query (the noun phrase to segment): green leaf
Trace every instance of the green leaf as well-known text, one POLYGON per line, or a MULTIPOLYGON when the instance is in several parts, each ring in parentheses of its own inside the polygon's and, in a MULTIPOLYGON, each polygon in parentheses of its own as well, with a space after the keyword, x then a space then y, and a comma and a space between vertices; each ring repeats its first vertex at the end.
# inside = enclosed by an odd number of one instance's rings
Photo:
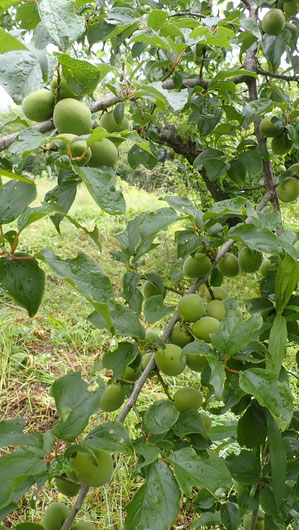
POLYGON ((183 439, 187 434, 191 434, 196 433, 200 435, 207 440, 209 439, 207 432, 206 432, 202 418, 200 414, 197 410, 191 409, 180 413, 179 417, 173 428, 175 435, 183 439))
POLYGON ((139 145, 133 145, 128 153, 128 161, 131 167, 135 169, 140 165, 142 165, 148 169, 152 169, 156 166, 157 162, 157 158, 151 153, 145 150, 139 145))
POLYGON ((98 205, 106 212, 112 215, 120 214, 125 212, 126 206, 122 192, 116 190, 115 187, 116 178, 113 170, 107 168, 103 169, 97 168, 91 168, 74 166, 74 170, 83 180, 90 194, 98 205))
POLYGON ((137 345, 127 342, 122 342, 118 344, 117 349, 113 351, 109 351, 104 354, 102 362, 104 368, 111 370, 113 370, 113 380, 121 377, 127 365, 131 363, 135 359, 138 352, 137 345))
POLYGON ((276 309, 279 314, 284 310, 299 280, 299 262, 294 260, 288 253, 283 258, 279 260, 279 264, 276 272, 275 281, 275 291, 276 309))
POLYGON ((270 459, 272 475, 272 487, 275 501, 278 508, 281 504, 285 493, 286 477, 287 468, 286 447, 278 427, 275 421, 270 414, 267 414, 267 426, 268 440, 270 448, 270 459))
POLYGON ((276 374, 271 371, 259 368, 252 368, 240 373, 239 379, 239 383, 242 390, 247 393, 254 396, 260 405, 268 409, 278 424, 281 430, 285 430, 289 424, 291 420, 293 412, 293 398, 288 386, 285 382, 281 382, 277 380, 276 374))
POLYGON ((128 434, 122 423, 116 421, 112 421, 99 425, 89 433, 85 440, 84 444, 93 447, 93 446, 110 452, 117 453, 126 453, 133 454, 133 448, 132 443, 128 434))
POLYGON ((149 14, 147 18, 147 22, 148 26, 154 30, 159 30, 161 26, 168 16, 166 12, 161 10, 162 9, 152 9, 149 14))
POLYGON ((17 4, 20 3, 20 0, 1 0, 0 8, 0 12, 1 14, 8 10, 11 6, 12 7, 17 4))
POLYGON ((160 400, 151 405, 148 407, 145 413, 143 421, 145 430, 149 434, 154 435, 158 435, 163 434, 169 431, 171 427, 175 424, 179 416, 179 412, 176 408, 173 402, 169 400, 160 400))
POLYGON ((254 20, 253 19, 242 16, 240 19, 240 26, 245 29, 247 30, 260 40, 261 38, 261 34, 258 23, 254 20))
POLYGON ((174 308, 169 306, 165 306, 163 303, 163 295, 156 295, 150 297, 145 301, 144 308, 144 314, 147 321, 151 324, 157 322, 161 320, 170 314, 174 312, 174 308))
POLYGON ((264 443, 267 431, 266 428, 266 420, 265 415, 262 408, 253 400, 249 406, 246 411, 241 417, 238 422, 237 437, 239 445, 244 446, 250 449, 254 448, 264 443))
POLYGON ((280 35, 269 35, 265 34, 262 42, 262 46, 263 52, 266 58, 268 63, 269 69, 272 73, 275 73, 280 64, 281 58, 287 47, 280 35))
POLYGON ((18 219, 17 225, 20 232, 26 227, 42 218, 46 216, 52 215, 57 212, 58 208, 52 204, 45 204, 38 207, 33 208, 27 207, 18 219))
POLYGON ((52 38, 59 48, 64 51, 68 49, 72 43, 80 38, 85 29, 85 17, 80 17, 75 13, 73 0, 38 0, 38 9, 40 18, 45 27, 52 38))
POLYGON ((236 354, 239 351, 253 339, 256 337, 256 331, 262 326, 262 317, 259 315, 254 315, 249 319, 245 321, 236 313, 237 301, 230 299, 224 301, 226 312, 226 314, 220 325, 219 331, 211 335, 212 344, 216 349, 229 356, 236 354))
POLYGON ((44 527, 38 524, 29 522, 25 522, 27 523, 21 523, 16 525, 16 530, 43 530, 44 528, 44 527))
POLYGON ((31 259, 20 259, 22 260, 2 258, 0 260, 0 288, 9 294, 14 299, 16 303, 23 307, 27 310, 29 316, 33 317, 37 312, 41 302, 44 290, 45 280, 45 274, 39 267, 37 261, 29 256, 22 254, 16 253, 14 257, 28 257, 31 259))
POLYGON ((0 54, 13 50, 26 50, 26 47, 18 40, 3 29, 0 28, 0 54))
MULTIPOLYGON (((64 218, 66 213, 68 212, 74 201, 76 196, 78 184, 75 180, 70 180, 66 179, 52 189, 47 192, 44 198, 44 203, 47 203, 49 208, 54 207, 57 211, 62 210, 63 213, 54 213, 54 215, 51 215, 51 219, 58 233, 60 233, 60 223, 64 218)), ((74 222, 75 226, 80 227, 81 225, 77 224, 74 222)), ((73 220, 68 216, 67 217, 72 223, 73 220)), ((90 235, 93 233, 85 231, 90 235)), ((46 209, 46 204, 42 205, 46 209)), ((96 237, 94 240, 97 245, 96 237)))
POLYGON ((190 495, 193 486, 200 488, 205 487, 214 493, 219 488, 229 488, 231 484, 231 478, 223 460, 216 455, 212 454, 207 460, 202 460, 191 447, 187 447, 174 452, 166 459, 174 466, 174 472, 181 489, 186 495, 190 495))
POLYGON ((37 7, 36 2, 27 2, 26 4, 22 4, 18 6, 16 14, 17 19, 19 22, 21 28, 30 31, 34 29, 40 21, 40 17, 39 16, 37 7))
POLYGON ((153 29, 149 28, 150 29, 143 30, 139 32, 135 32, 134 37, 133 36, 129 42, 130 45, 133 42, 140 42, 151 45, 152 46, 160 48, 166 51, 166 52, 170 52, 171 51, 166 39, 159 37, 158 35, 153 29))
POLYGON ((246 485, 250 485, 257 484, 259 480, 261 471, 260 464, 256 456, 252 452, 245 450, 243 450, 238 454, 231 453, 225 460, 226 465, 230 472, 233 479, 242 484, 246 485))
POLYGON ((288 334, 287 327, 287 322, 285 317, 280 315, 276 315, 273 323, 271 328, 268 348, 271 358, 267 363, 267 368, 272 370, 277 376, 279 375, 286 351, 287 338, 288 334))
POLYGON ((106 316, 99 312, 94 312, 87 318, 95 327, 110 329, 111 333, 121 336, 128 336, 144 339, 144 329, 140 322, 136 317, 136 313, 129 308, 120 304, 115 304, 110 306, 110 310, 106 316))
POLYGON ((195 229, 190 230, 180 230, 175 233, 175 238, 177 245, 177 254, 178 258, 183 258, 188 255, 196 251, 200 247, 202 243, 202 239, 194 230, 195 229))
POLYGON ((250 176, 253 178, 261 173, 262 169, 262 159, 258 151, 254 149, 251 149, 251 150, 241 153, 238 158, 239 160, 244 166, 248 171, 250 176))
POLYGON ((55 400, 57 409, 62 418, 56 422, 53 427, 53 431, 57 438, 61 439, 67 442, 73 442, 78 435, 82 433, 88 422, 91 415, 96 413, 99 408, 99 402, 103 394, 104 390, 103 386, 93 391, 87 391, 88 385, 81 377, 79 372, 71 373, 56 380, 51 387, 50 394, 55 400))
POLYGON ((26 435, 24 435, 23 431, 23 427, 26 422, 25 418, 20 417, 15 419, 3 420, 0 423, 0 447, 3 447, 13 445, 19 445, 23 443, 27 439, 26 435))
POLYGON ((59 63, 62 65, 62 70, 63 76, 69 87, 76 95, 81 96, 91 94, 96 88, 101 78, 101 72, 99 68, 88 61, 76 59, 66 54, 57 53, 59 63))
POLYGON ((180 496, 179 489, 171 471, 166 463, 161 460, 150 465, 146 481, 137 492, 130 503, 126 507, 127 516, 125 521, 124 530, 131 530, 134 528, 141 530, 155 529, 156 530, 168 530, 174 522, 179 511, 180 503, 180 496))
POLYGON ((25 209, 36 197, 37 192, 35 184, 19 181, 10 180, 0 187, 0 224, 5 224, 9 223, 18 217, 25 209))
POLYGON ((266 228, 260 229, 256 228, 253 224, 245 224, 239 225, 230 229, 227 235, 232 238, 245 243, 251 249, 258 250, 264 252, 268 254, 278 254, 281 250, 279 244, 279 240, 275 234, 266 228))
POLYGON ((1 55, 0 72, 0 83, 3 87, 17 104, 21 104, 24 98, 27 94, 40 88, 43 82, 41 69, 36 55, 28 51, 21 50, 7 52, 1 55))
POLYGON ((141 225, 141 239, 145 240, 162 230, 166 228, 171 224, 177 221, 178 218, 176 212, 171 208, 160 208, 148 214, 143 221, 141 225))
POLYGON ((220 514, 221 512, 221 521, 224 526, 227 530, 238 530, 239 526, 240 518, 239 506, 235 503, 228 501, 227 502, 221 505, 220 514))
MULTIPOLYGON (((29 177, 20 175, 18 175, 9 171, 7 171, 0 167, 0 175, 16 180, 28 183, 33 185, 34 187, 35 185, 35 184, 33 180, 29 177)), ((1 187, 0 189, 1 191, 1 187)))
POLYGON ((205 356, 205 357, 208 362, 211 371, 211 375, 209 381, 210 384, 214 387, 215 395, 216 397, 221 398, 223 393, 224 384, 226 379, 226 374, 224 366, 213 354, 209 354, 205 356))
POLYGON ((8 151, 10 153, 19 161, 24 159, 33 151, 37 149, 45 143, 49 139, 49 134, 43 134, 39 132, 35 129, 29 127, 20 132, 17 137, 15 141, 9 146, 8 151))

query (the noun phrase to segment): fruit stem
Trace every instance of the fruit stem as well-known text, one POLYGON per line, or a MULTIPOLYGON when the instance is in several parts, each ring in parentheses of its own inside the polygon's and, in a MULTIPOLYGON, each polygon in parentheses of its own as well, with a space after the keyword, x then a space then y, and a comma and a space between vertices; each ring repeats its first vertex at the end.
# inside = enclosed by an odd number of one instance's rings
POLYGON ((211 299, 214 300, 215 300, 215 296, 213 290, 209 284, 208 279, 205 283, 208 290, 211 296, 211 299))
POLYGON ((255 530, 255 528, 258 516, 258 511, 259 507, 258 507, 254 509, 251 516, 251 520, 249 528, 249 530, 255 530))
POLYGON ((173 400, 170 394, 168 385, 166 383, 161 375, 159 371, 157 371, 155 375, 161 384, 165 393, 170 400, 173 401, 173 400))

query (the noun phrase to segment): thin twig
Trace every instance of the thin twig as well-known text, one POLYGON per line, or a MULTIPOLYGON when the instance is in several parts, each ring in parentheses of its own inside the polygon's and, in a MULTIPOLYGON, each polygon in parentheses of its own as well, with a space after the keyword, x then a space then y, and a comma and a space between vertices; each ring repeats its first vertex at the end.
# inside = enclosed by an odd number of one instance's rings
POLYGON ((61 530, 65 530, 69 529, 75 518, 77 514, 80 510, 89 490, 89 487, 85 485, 81 485, 81 487, 80 492, 76 501, 72 509, 64 523, 62 527, 61 526, 61 530))
POLYGON ((290 76, 283 74, 278 74, 272 73, 268 71, 262 70, 264 69, 257 68, 257 73, 261 75, 273 78, 285 80, 285 81, 290 82, 294 81, 295 82, 299 82, 299 77, 298 75, 290 76))

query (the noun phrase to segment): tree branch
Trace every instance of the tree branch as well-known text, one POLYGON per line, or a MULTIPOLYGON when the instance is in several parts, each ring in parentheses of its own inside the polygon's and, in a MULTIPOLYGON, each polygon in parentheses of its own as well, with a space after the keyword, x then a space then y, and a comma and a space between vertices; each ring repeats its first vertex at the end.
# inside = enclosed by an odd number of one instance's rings
MULTIPOLYGON (((193 77, 185 79, 182 83, 181 88, 193 88, 199 86, 207 90, 210 86, 213 80, 207 80, 200 77, 193 77)), ((239 75, 228 79, 232 82, 236 84, 247 83, 249 76, 243 75, 239 75)), ((162 83, 162 87, 167 90, 175 88, 174 83, 172 79, 168 79, 162 83)))
POLYGON ((74 520, 77 514, 80 510, 84 501, 89 490, 89 487, 85 485, 82 485, 77 499, 72 509, 64 523, 62 527, 61 526, 61 530, 66 530, 70 527, 74 520))
POLYGON ((264 69, 257 68, 257 73, 261 75, 273 78, 285 80, 285 81, 290 82, 292 81, 299 82, 299 77, 298 75, 290 76, 283 74, 278 74, 272 73, 268 71, 262 70, 264 69))

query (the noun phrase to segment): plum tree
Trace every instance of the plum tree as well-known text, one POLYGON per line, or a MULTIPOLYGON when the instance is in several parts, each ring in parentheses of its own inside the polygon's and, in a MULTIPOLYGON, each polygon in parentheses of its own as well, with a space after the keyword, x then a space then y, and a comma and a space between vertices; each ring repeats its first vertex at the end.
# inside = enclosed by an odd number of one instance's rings
POLYGON ((117 383, 113 383, 105 388, 104 394, 100 401, 99 406, 103 412, 110 412, 116 410, 123 404, 125 397, 125 393, 124 389, 122 385, 117 383))
POLYGON ((54 502, 47 507, 44 514, 43 521, 46 530, 60 530, 64 522, 69 514, 69 510, 67 506, 63 503, 59 502, 54 502))
POLYGON ((174 399, 174 403, 177 409, 181 412, 191 409, 198 409, 202 403, 203 399, 200 391, 195 388, 191 387, 183 387, 176 391, 173 398, 174 399))
POLYGON ((76 496, 80 488, 80 485, 76 483, 71 480, 66 476, 61 476, 63 477, 56 477, 55 479, 55 483, 58 491, 64 495, 68 497, 71 497, 76 496))
POLYGON ((71 460, 73 467, 78 479, 81 483, 91 487, 99 487, 109 481, 113 472, 113 463, 111 455, 107 452, 93 446, 92 450, 94 455, 95 461, 89 453, 78 450, 75 455, 71 460))
POLYGON ((87 134, 91 131, 92 123, 92 119, 90 110, 84 103, 80 102, 73 98, 67 98, 58 102, 55 106, 53 116, 54 124, 59 133, 71 133, 78 136, 87 134))
POLYGON ((283 12, 279 9, 275 8, 271 8, 264 16, 262 22, 262 27, 265 33, 269 34, 270 35, 278 35, 283 29, 285 25, 285 18, 283 12))
POLYGON ((273 137, 277 136, 282 133, 281 132, 281 128, 277 127, 272 121, 272 117, 266 117, 261 120, 259 127, 261 133, 266 137, 273 137))
POLYGON ((218 270, 225 276, 229 277, 233 277, 239 274, 240 270, 239 263, 237 257, 233 254, 228 252, 219 262, 217 265, 218 270))
POLYGON ((226 312, 225 308, 223 304, 220 300, 215 299, 208 303, 206 308, 206 312, 207 316, 213 317, 217 319, 218 321, 222 321, 224 319, 226 312))
POLYGON ((280 183, 277 189, 277 193, 279 198, 282 202, 290 202, 294 201, 298 198, 299 194, 299 181, 297 178, 291 177, 287 177, 280 183))
POLYGON ((257 250, 253 250, 247 247, 242 247, 239 252, 238 257, 239 264, 242 271, 249 273, 255 272, 261 265, 263 258, 263 256, 261 252, 257 250))
POLYGON ((209 316, 205 316, 196 321, 192 326, 192 331, 193 333, 197 338, 202 340, 206 342, 210 342, 211 341, 210 334, 212 333, 216 333, 219 329, 219 320, 213 317, 209 316))
POLYGON ((48 89, 42 88, 29 94, 23 99, 22 106, 23 111, 26 117, 31 120, 38 122, 42 122, 52 117, 53 113, 54 106, 55 100, 53 95, 48 89))
POLYGON ((155 359, 156 364, 157 368, 167 375, 174 376, 180 374, 184 369, 186 365, 186 355, 182 353, 182 349, 178 346, 173 344, 167 343, 164 349, 160 349, 156 352, 155 359))
POLYGON ((192 322, 197 320, 205 314, 205 308, 204 303, 201 297, 195 294, 188 294, 181 298, 178 304, 178 308, 177 309, 179 314, 183 321, 192 322))
POLYGON ((185 259, 183 266, 183 271, 186 276, 190 278, 199 278, 206 275, 210 270, 212 265, 210 260, 208 256, 203 253, 196 253, 195 257, 189 256, 185 259))
POLYGON ((107 166, 108 167, 114 167, 115 164, 118 158, 118 149, 108 138, 104 138, 100 141, 96 141, 92 143, 90 147, 91 151, 91 157, 88 163, 88 166, 93 167, 107 166))
POLYGON ((293 145, 293 140, 289 139, 286 133, 282 133, 272 139, 271 146, 273 153, 279 155, 283 155, 287 153, 292 149, 293 145))
POLYGON ((192 337, 184 327, 181 327, 178 323, 173 329, 171 333, 169 338, 169 342, 176 345, 181 347, 182 348, 187 344, 193 341, 192 337))

